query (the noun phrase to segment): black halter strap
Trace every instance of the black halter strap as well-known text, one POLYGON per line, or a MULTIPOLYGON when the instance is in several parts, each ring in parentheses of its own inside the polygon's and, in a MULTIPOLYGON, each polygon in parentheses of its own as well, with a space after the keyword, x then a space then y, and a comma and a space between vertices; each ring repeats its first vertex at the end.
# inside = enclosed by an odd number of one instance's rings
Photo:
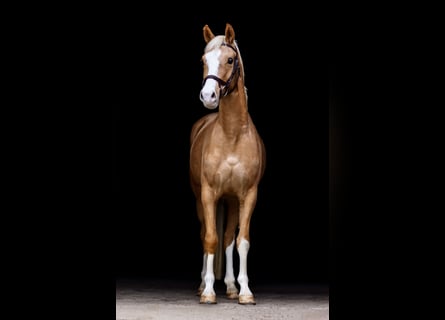
POLYGON ((222 91, 222 96, 226 96, 229 92, 230 85, 236 74, 240 72, 239 64, 238 53, 236 49, 231 45, 226 43, 222 43, 222 46, 226 46, 231 48, 231 49, 235 51, 236 54, 234 64, 231 75, 227 81, 225 81, 218 77, 214 75, 209 75, 205 77, 202 83, 202 88, 207 80, 208 79, 212 79, 218 82, 219 86, 222 91))

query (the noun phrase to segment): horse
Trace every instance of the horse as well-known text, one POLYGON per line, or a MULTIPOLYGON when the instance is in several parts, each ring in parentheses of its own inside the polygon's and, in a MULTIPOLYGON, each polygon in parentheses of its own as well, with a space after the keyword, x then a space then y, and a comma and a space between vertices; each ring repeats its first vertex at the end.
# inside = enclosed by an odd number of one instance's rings
POLYGON ((226 22, 225 34, 215 36, 207 24, 203 28, 203 35, 206 45, 201 59, 203 66, 203 79, 199 97, 204 107, 210 110, 218 110, 205 115, 192 125, 190 137, 190 165, 189 170, 191 187, 196 199, 196 209, 200 224, 200 237, 203 248, 203 261, 201 273, 201 281, 197 293, 200 297, 200 303, 209 304, 217 304, 214 287, 215 279, 214 267, 218 267, 218 250, 224 250, 226 263, 224 282, 226 286, 226 296, 230 299, 238 299, 239 305, 256 304, 255 298, 248 285, 247 260, 250 243, 250 227, 251 217, 257 202, 258 186, 264 174, 266 161, 266 153, 264 144, 248 111, 247 92, 244 82, 245 78, 243 62, 232 25, 226 22), (236 287, 233 263, 233 253, 235 244, 239 257, 239 273, 237 279, 240 289, 236 287), (224 234, 217 231, 224 222, 218 218, 218 208, 224 208, 225 228, 224 234))

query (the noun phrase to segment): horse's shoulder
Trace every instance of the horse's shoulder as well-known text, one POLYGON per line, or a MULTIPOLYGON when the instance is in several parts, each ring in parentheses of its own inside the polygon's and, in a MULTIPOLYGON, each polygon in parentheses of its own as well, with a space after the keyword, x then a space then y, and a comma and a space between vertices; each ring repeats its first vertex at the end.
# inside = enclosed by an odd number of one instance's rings
POLYGON ((195 122, 192 127, 191 134, 191 138, 192 140, 206 127, 215 120, 218 114, 215 112, 213 113, 211 113, 204 116, 195 122))

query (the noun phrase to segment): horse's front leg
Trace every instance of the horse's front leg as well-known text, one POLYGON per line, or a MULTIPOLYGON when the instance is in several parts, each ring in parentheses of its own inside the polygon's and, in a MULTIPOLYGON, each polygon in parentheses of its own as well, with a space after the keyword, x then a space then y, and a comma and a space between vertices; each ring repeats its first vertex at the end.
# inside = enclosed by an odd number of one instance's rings
POLYGON ((212 191, 207 188, 203 188, 202 191, 201 196, 203 208, 203 220, 205 225, 205 229, 203 242, 204 252, 204 262, 203 271, 205 272, 204 279, 205 285, 200 298, 200 303, 212 304, 216 304, 216 295, 214 289, 215 276, 214 273, 214 261, 218 240, 216 226, 216 199, 215 199, 212 191))
POLYGON ((237 239, 237 248, 240 260, 240 265, 239 274, 237 279, 240 285, 239 300, 239 304, 256 304, 253 293, 251 291, 248 285, 249 280, 247 272, 247 258, 250 245, 250 237, 249 232, 251 216, 256 203, 257 195, 257 189, 252 189, 247 194, 244 200, 240 201, 240 211, 239 220, 240 227, 237 239))
POLYGON ((201 272, 201 280, 200 285, 198 289, 197 295, 200 296, 204 290, 205 286, 206 264, 207 266, 207 256, 204 252, 203 256, 203 260, 201 272))
MULTIPOLYGON (((203 214, 203 210, 201 200, 199 197, 196 202, 197 213, 201 227, 200 232, 200 237, 202 245, 204 245, 205 229, 204 219, 203 214)), ((203 260, 201 272, 201 281, 198 289, 197 294, 199 297, 201 295, 205 287, 205 282, 204 277, 205 279, 206 265, 207 257, 205 253, 203 255, 203 260)))

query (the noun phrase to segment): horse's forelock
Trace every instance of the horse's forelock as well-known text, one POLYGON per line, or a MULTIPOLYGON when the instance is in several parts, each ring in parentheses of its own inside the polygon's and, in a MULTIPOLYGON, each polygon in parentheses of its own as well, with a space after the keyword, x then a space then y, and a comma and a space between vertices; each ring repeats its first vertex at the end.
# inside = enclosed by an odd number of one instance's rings
POLYGON ((224 36, 220 35, 219 36, 215 36, 212 40, 208 42, 205 48, 205 53, 206 53, 220 47, 224 41, 224 36))

